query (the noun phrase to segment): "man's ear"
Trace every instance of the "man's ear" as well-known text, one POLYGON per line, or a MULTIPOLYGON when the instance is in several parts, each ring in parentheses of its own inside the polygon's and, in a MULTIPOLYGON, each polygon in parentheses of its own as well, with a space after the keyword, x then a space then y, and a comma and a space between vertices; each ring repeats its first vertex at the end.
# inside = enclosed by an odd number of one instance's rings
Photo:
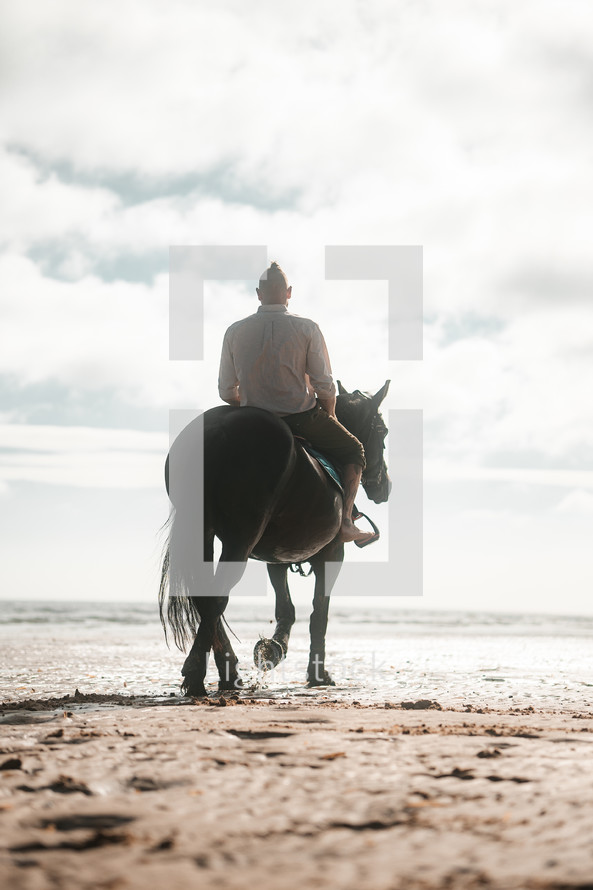
POLYGON ((262 302, 262 296, 260 293, 260 292, 259 288, 256 288, 256 293, 260 302, 262 302))
POLYGON ((292 286, 289 286, 287 289, 287 301, 291 298, 292 292, 292 286))

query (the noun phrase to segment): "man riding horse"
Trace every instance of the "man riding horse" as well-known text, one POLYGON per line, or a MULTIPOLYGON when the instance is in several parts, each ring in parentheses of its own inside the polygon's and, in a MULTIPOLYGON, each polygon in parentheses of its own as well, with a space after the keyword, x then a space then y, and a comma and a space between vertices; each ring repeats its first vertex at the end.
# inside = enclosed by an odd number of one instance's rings
POLYGON ((342 471, 344 490, 344 507, 339 539, 344 542, 354 541, 360 546, 370 543, 377 535, 359 530, 352 520, 352 511, 365 463, 364 446, 336 418, 336 391, 325 341, 317 323, 289 312, 287 306, 293 292, 285 274, 274 261, 260 278, 256 291, 261 305, 256 313, 231 325, 225 333, 222 350, 218 385, 221 398, 231 406, 263 408, 283 418, 294 434, 308 440, 312 446, 336 462, 342 471))
POLYGON ((378 531, 363 533, 351 522, 354 499, 360 479, 368 497, 377 504, 387 501, 392 488, 384 458, 385 426, 379 408, 389 389, 389 380, 374 394, 341 388, 336 398, 326 346, 316 323, 287 312, 291 291, 283 272, 274 262, 261 278, 257 292, 262 305, 257 313, 231 326, 224 337, 218 389, 226 404, 210 408, 186 425, 173 442, 165 466, 165 480, 172 505, 167 546, 162 568, 158 602, 163 626, 172 630, 175 643, 181 648, 192 645, 182 668, 184 692, 195 697, 205 695, 209 651, 213 651, 219 678, 219 689, 237 689, 241 684, 236 657, 222 620, 232 589, 241 581, 249 558, 265 562, 276 599, 276 626, 271 639, 258 641, 254 653, 255 663, 276 666, 286 655, 295 613, 286 577, 291 565, 309 562, 315 576, 307 681, 310 686, 333 685, 325 664, 325 643, 330 595, 344 559, 344 540, 363 546, 378 538, 378 531), (345 485, 340 488, 292 433, 303 437, 342 465, 345 485), (215 540, 221 543, 220 558, 214 559, 215 540))

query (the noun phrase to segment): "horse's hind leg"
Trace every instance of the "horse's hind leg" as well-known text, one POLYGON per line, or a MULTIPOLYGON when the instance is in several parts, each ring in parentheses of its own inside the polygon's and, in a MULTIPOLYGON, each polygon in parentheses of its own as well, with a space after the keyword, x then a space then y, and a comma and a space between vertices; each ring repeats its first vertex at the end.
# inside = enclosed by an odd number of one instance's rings
POLYGON ((276 666, 286 656, 291 629, 295 621, 295 610, 290 595, 287 580, 288 564, 268 564, 268 574, 275 592, 276 602, 275 614, 276 620, 276 627, 272 639, 260 639, 254 648, 254 661, 256 666, 270 669, 276 666))
POLYGON ((215 662, 219 673, 219 690, 238 689, 242 687, 242 682, 237 670, 238 659, 234 652, 223 624, 222 618, 218 618, 213 644, 213 650, 215 662))
POLYGON ((214 533, 212 528, 207 525, 204 534, 204 563, 201 570, 199 587, 204 595, 191 597, 192 604, 199 615, 199 626, 191 649, 184 662, 181 673, 183 677, 182 690, 185 694, 194 697, 206 696, 205 679, 208 667, 209 655, 213 640, 216 624, 226 607, 227 600, 217 600, 213 595, 213 575, 214 533))
POLYGON ((195 697, 206 696, 205 679, 208 666, 209 654, 216 638, 217 626, 228 602, 228 597, 195 597, 198 611, 200 615, 200 623, 195 640, 182 668, 183 681, 182 688, 186 694, 195 697))
MULTIPOLYGON (((184 679, 182 687, 186 694, 197 697, 206 695, 205 681, 210 651, 213 647, 220 680, 220 688, 235 688, 238 677, 236 668, 237 660, 220 620, 228 603, 230 591, 240 580, 244 573, 248 557, 261 532, 257 530, 252 539, 246 540, 243 534, 241 542, 223 543, 220 559, 212 578, 207 580, 211 595, 193 598, 200 616, 200 622, 197 634, 191 650, 182 668, 184 679)), ((204 543, 205 563, 213 559, 213 533, 207 535, 204 543)))
MULTIPOLYGON (((245 535, 241 536, 242 540, 231 543, 223 543, 221 554, 214 577, 214 589, 218 597, 224 598, 226 602, 232 589, 241 579, 245 571, 248 557, 261 532, 258 530, 253 539, 245 540, 245 535)), ((236 689, 241 687, 242 683, 237 670, 238 659, 233 650, 229 638, 219 616, 212 638, 212 644, 215 661, 219 675, 219 690, 236 689)))
POLYGON ((315 584, 313 604, 313 610, 310 620, 310 653, 307 674, 307 681, 309 686, 335 685, 331 676, 325 667, 325 641, 328 618, 330 595, 343 561, 344 547, 341 542, 332 542, 318 554, 310 560, 315 574, 315 584), (334 563, 333 571, 326 573, 325 569, 327 561, 334 563))

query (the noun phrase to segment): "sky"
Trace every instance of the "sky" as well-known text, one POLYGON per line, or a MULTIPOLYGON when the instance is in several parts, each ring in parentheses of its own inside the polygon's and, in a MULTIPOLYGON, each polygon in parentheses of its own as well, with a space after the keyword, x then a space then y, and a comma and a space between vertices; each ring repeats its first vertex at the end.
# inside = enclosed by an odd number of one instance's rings
MULTIPOLYGON (((224 329, 257 308, 253 281, 211 281, 205 287, 205 356, 202 362, 168 360, 168 251, 170 245, 265 245, 286 270, 293 286, 292 310, 319 322, 328 343, 334 372, 347 388, 375 391, 389 378, 392 383, 383 411, 421 407, 424 418, 424 597, 418 601, 393 590, 368 591, 394 607, 592 613, 593 401, 591 397, 593 180, 591 174, 593 75, 590 47, 593 10, 587 0, 417 0, 304 0, 294 3, 182 0, 107 0, 100 4, 70 0, 25 0, 3 6, 0 38, 0 531, 4 549, 0 598, 154 599, 168 506, 162 472, 171 409, 217 405, 216 371, 224 329), (387 360, 387 283, 324 281, 325 245, 422 245, 424 277, 424 360, 419 362, 387 360)), ((385 528, 387 509, 358 501, 385 528)), ((364 559, 386 559, 388 533, 383 539, 364 559)))

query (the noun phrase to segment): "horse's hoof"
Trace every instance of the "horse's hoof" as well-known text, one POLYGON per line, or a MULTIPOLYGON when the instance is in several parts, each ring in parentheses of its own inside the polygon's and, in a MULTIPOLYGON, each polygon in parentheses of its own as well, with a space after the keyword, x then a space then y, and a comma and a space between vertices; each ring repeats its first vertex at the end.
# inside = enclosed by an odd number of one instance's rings
POLYGON ((320 676, 318 672, 312 672, 308 674, 307 681, 307 687, 334 686, 336 685, 329 672, 324 669, 320 676))
POLYGON ((191 675, 186 675, 181 685, 181 690, 187 697, 198 698, 207 697, 207 691, 203 682, 204 680, 192 678, 191 675))
POLYGON ((260 670, 267 671, 271 670, 283 660, 285 656, 284 650, 281 644, 275 639, 268 639, 262 638, 255 644, 253 657, 255 666, 260 670))

